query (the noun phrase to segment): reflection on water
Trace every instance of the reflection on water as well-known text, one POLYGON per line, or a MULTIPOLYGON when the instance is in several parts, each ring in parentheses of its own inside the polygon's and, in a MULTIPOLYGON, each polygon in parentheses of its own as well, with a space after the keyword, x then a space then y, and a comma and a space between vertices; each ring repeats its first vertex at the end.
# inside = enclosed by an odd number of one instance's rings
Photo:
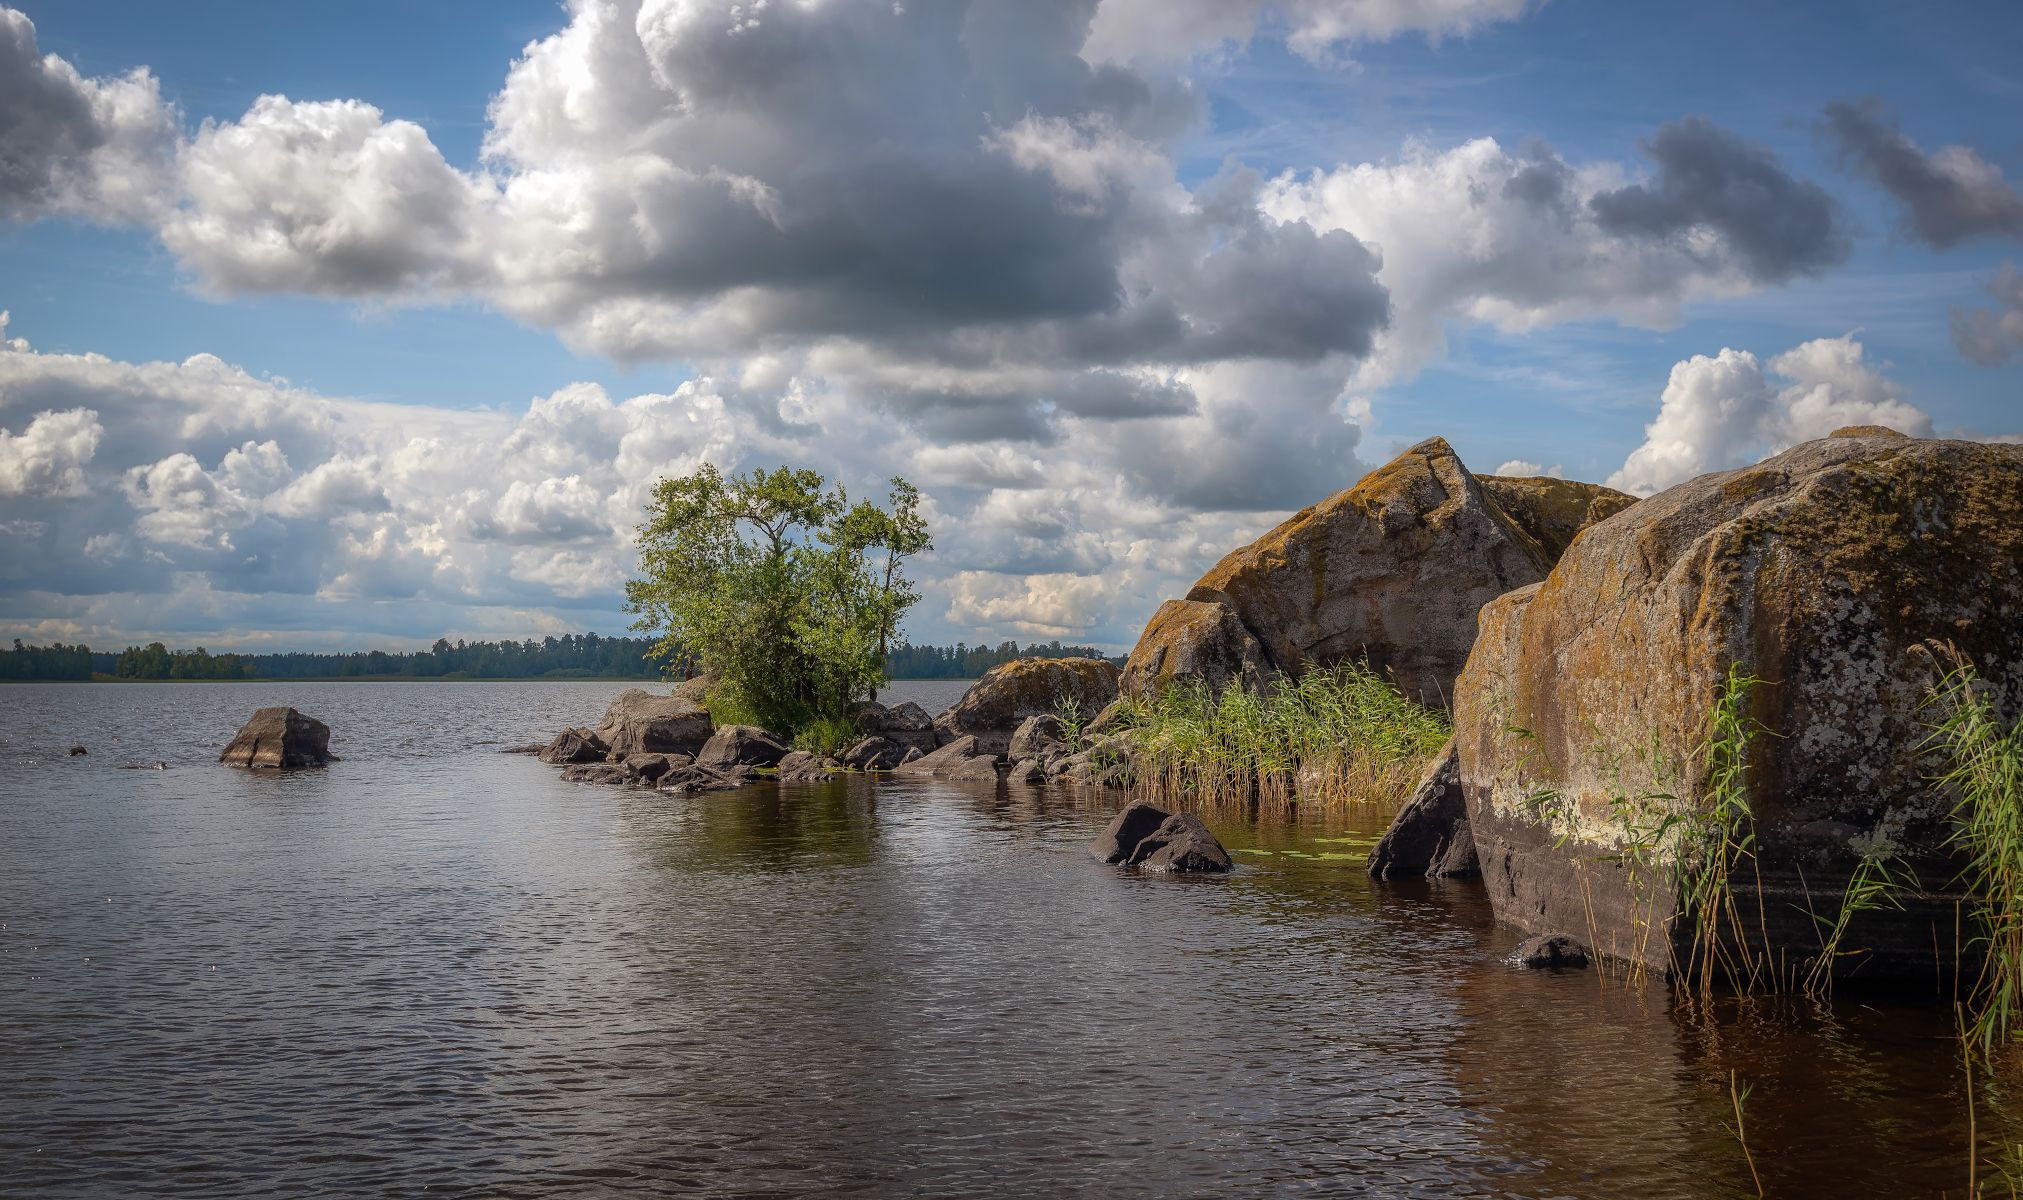
MULTIPOLYGON (((1729 1071, 1750 1084, 1749 1139, 1772 1196, 1932 1195, 1965 1191, 1967 1106, 1945 1010, 1852 996, 1828 1010, 1794 1002, 1729 1003, 1702 1017, 1580 974, 1518 972, 1476 888, 1368 883, 1358 861, 1374 815, 1322 827, 1220 825, 1245 869, 1222 881, 1141 878, 1093 863, 1080 848, 1108 816, 1103 800, 1035 790, 856 780, 685 798, 562 783, 549 767, 491 751, 594 716, 618 685, 342 685, 276 691, 276 685, 0 689, 0 1194, 624 1194, 688 1188, 741 1193, 1136 1194, 1302 1191, 1375 1196, 1734 1196, 1754 1193, 1730 1124, 1729 1071), (291 701, 331 722, 344 762, 325 772, 259 776, 206 762, 251 706, 291 701), (162 772, 117 770, 119 757, 168 759, 162 772), (47 754, 74 740, 94 748, 82 761, 47 754)), ((1983 1087, 1977 1117, 1989 1145, 2008 1132, 2001 1086, 1983 1087)))

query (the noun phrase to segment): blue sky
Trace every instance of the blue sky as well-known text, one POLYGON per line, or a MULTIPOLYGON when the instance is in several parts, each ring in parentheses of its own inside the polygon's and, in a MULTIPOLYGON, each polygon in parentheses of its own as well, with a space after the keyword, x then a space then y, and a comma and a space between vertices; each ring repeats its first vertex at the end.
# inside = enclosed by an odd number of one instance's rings
POLYGON ((1444 434, 1480 472, 1512 461, 1646 491, 1816 435, 1821 411, 1953 437, 2023 433, 2023 316, 1989 288, 2023 241, 2023 8, 2006 4, 1633 5, 1505 0, 996 4, 671 5, 647 2, 170 6, 69 0, 14 13, 15 93, 0 85, 0 154, 0 299, 16 349, 0 354, 1 623, 26 637, 261 646, 412 645, 437 637, 618 629, 626 534, 642 485, 707 458, 732 468, 801 457, 864 488, 896 470, 924 481, 942 535, 911 630, 925 640, 1060 637, 1116 646, 1218 553, 1426 435, 1444 434), (1537 162, 1561 173, 1555 208, 1523 209, 1502 184, 1537 162), (1868 101, 1849 134, 1824 131, 1827 104, 1868 101), (1953 311, 1985 311, 1970 359, 1953 311), (1874 168, 1893 152, 1924 190, 1874 168))

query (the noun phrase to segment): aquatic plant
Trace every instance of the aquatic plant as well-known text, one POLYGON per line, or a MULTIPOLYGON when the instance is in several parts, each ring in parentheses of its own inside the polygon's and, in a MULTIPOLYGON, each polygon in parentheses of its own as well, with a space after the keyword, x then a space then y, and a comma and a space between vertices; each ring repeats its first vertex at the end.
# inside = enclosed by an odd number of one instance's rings
POLYGON ((1823 929, 1821 950, 1811 963, 1802 986, 1807 995, 1822 999, 1831 995, 1837 960, 1867 954, 1867 948, 1840 949, 1850 924, 1859 914, 1886 908, 1903 909, 1903 894, 1918 889, 1918 880, 1909 867, 1900 860, 1893 845, 1873 838, 1851 873, 1835 916, 1831 920, 1818 914, 1811 914, 1823 929))
POLYGON ((1362 662, 1311 668, 1295 679, 1281 679, 1275 691, 1259 694, 1234 683, 1217 692, 1199 680, 1184 681, 1163 691, 1156 699, 1128 706, 1125 715, 1135 747, 1138 790, 1151 797, 1181 798, 1196 806, 1290 807, 1302 802, 1400 801, 1452 730, 1446 713, 1408 701, 1390 683, 1362 662))
MULTIPOLYGON (((1703 997, 1710 995, 1718 977, 1752 992, 1776 977, 1767 975, 1769 944, 1767 930, 1763 932, 1763 958, 1753 953, 1736 898, 1734 877, 1743 864, 1756 871, 1754 815, 1749 796, 1751 746, 1765 728, 1748 713, 1750 690, 1764 682, 1738 664, 1731 664, 1713 704, 1708 732, 1695 754, 1706 773, 1702 807, 1678 823, 1679 845, 1674 861, 1678 869, 1678 911, 1692 922, 1683 959, 1674 964, 1703 997)), ((1760 919, 1762 894, 1760 872, 1756 881, 1760 919)))
POLYGON ((1766 1193, 1747 1141, 1745 1119, 1745 1105, 1753 1089, 1753 1085, 1740 1085, 1737 1073, 1731 1069, 1730 1076, 1730 1094, 1732 1110, 1734 1115, 1734 1124, 1727 1127, 1741 1147, 1758 1196, 1763 1197, 1766 1193))
POLYGON ((1978 686, 1972 666, 1961 661, 1933 687, 1933 699, 1944 713, 1927 744, 1942 754, 1946 767, 1936 780, 1956 793, 1951 843, 1968 861, 1963 875, 1972 899, 1975 933, 1968 947, 1981 951, 1982 969, 1970 992, 1969 1038, 1986 1054, 2008 1041, 2023 999, 2023 721, 2005 721, 1986 689, 1978 686))

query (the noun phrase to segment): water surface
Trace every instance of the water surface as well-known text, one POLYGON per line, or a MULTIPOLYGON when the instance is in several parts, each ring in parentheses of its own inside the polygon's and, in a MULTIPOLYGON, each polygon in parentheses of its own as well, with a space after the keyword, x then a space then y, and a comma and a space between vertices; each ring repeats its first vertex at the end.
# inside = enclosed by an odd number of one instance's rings
MULTIPOLYGON (((1751 1087, 1746 1130, 1771 1196, 1963 1195, 1969 1110, 1944 1008, 1852 996, 1829 1008, 1766 1001, 1699 1016, 1585 973, 1521 972, 1474 886, 1373 886, 1360 862, 1379 815, 1297 826, 1218 823, 1245 869, 1219 881, 1139 877, 1096 864, 1081 852, 1115 800, 1035 789, 856 780, 685 798, 563 783, 553 769, 497 749, 593 720, 621 683, 25 685, 0 689, 0 1195, 197 1195, 1080 1194, 1723 1197, 1755 1194, 1732 1124, 1730 1071, 1751 1087), (289 702, 331 723, 341 763, 325 771, 255 775, 210 761, 252 707, 289 702)), ((1976 1120, 1990 1147, 2008 1127, 2002 1080, 1979 1087, 1976 1120)))

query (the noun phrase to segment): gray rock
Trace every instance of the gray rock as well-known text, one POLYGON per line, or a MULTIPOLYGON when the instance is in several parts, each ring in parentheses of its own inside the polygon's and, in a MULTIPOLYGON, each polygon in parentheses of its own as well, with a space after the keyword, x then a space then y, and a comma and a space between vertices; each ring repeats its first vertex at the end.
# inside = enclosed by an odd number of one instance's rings
POLYGON ((1152 871, 1183 873, 1222 873, 1234 869, 1227 851, 1200 820, 1190 814, 1172 813, 1146 802, 1135 802, 1122 810, 1090 847, 1091 852, 1107 863, 1135 866, 1152 871))
POLYGON ((338 759, 328 751, 329 729, 325 724, 290 707, 268 707, 257 710, 220 755, 220 762, 252 768, 271 769, 290 769, 322 766, 338 759))
POLYGON ((731 725, 719 728, 694 757, 697 765, 721 771, 736 766, 768 767, 777 765, 792 749, 778 736, 756 726, 731 725))
POLYGON ((670 770, 690 765, 694 760, 689 755, 637 754, 628 757, 623 764, 625 769, 640 780, 650 785, 657 781, 670 770))
POLYGON ((1465 877, 1480 874, 1469 822, 1454 739, 1450 738, 1436 755, 1416 787, 1372 851, 1367 865, 1370 876, 1381 879, 1465 877))
POLYGON ((935 730, 944 744, 966 735, 979 740, 981 751, 998 757, 1008 752, 1011 737, 1028 718, 1060 711, 1064 704, 1074 704, 1084 713, 1097 714, 1117 697, 1117 668, 1106 660, 1082 658, 1026 658, 1011 661, 990 670, 967 691, 961 701, 934 721, 935 730))
POLYGON ((901 744, 883 735, 875 735, 864 739, 849 748, 841 757, 842 763, 847 767, 862 771, 886 771, 898 766, 905 758, 907 751, 915 748, 901 744))
POLYGON ((622 765, 605 762, 575 763, 566 767, 561 776, 564 781, 608 785, 618 785, 632 782, 638 777, 622 765))
POLYGON ((611 704, 594 732, 615 762, 639 753, 696 754, 712 735, 713 726, 709 714, 694 697, 679 695, 655 695, 637 687, 621 693, 611 704))
POLYGON ((962 736, 919 758, 899 765, 893 772, 896 776, 980 781, 997 779, 997 765, 994 757, 980 751, 977 737, 962 736))
POLYGON ((553 765, 566 765, 606 760, 611 749, 591 730, 584 728, 573 728, 564 731, 537 754, 541 761, 553 765))
POLYGON ((794 751, 783 758, 778 765, 777 777, 780 782, 797 783, 815 783, 830 780, 843 764, 806 751, 794 751))

